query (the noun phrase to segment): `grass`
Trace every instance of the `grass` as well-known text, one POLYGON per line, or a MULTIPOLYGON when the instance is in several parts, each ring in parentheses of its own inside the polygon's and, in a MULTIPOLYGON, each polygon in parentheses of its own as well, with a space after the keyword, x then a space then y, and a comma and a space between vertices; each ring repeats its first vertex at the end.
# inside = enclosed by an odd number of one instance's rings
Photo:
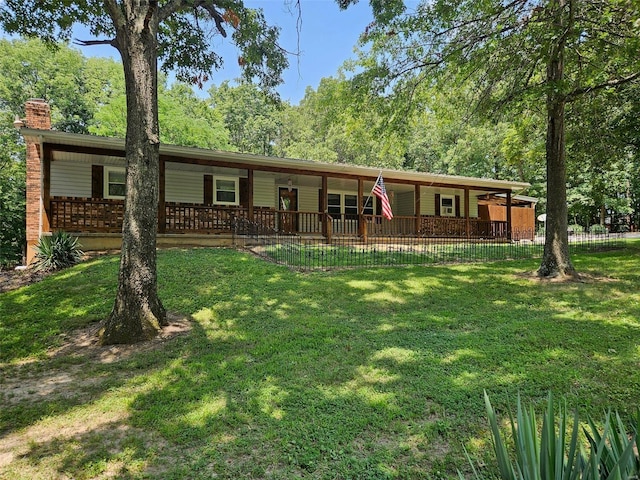
POLYGON ((0 296, 0 478, 164 478, 168 479, 307 478, 448 478, 468 469, 463 448, 491 471, 493 462, 482 392, 487 390, 497 411, 514 406, 517 394, 543 408, 548 392, 598 419, 608 407, 629 415, 635 411, 640 380, 640 242, 628 242, 624 250, 574 256, 575 267, 596 279, 586 283, 538 283, 518 274, 536 269, 536 260, 445 266, 382 268, 301 274, 237 251, 211 249, 175 250, 159 252, 159 290, 167 310, 192 316, 195 321, 190 333, 108 363, 84 357, 81 352, 51 357, 46 352, 73 329, 93 323, 108 315, 115 292, 118 262, 116 257, 101 257, 46 278, 43 282, 0 296))

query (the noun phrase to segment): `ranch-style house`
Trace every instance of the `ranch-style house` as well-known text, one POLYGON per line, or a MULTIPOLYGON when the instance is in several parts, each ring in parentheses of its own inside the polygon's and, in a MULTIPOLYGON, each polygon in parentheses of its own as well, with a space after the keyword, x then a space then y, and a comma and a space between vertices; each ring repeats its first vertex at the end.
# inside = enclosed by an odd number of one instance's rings
MULTIPOLYGON (((485 239, 511 241, 534 238, 536 199, 519 195, 529 187, 529 183, 383 169, 382 174, 393 213, 392 221, 382 217, 379 201, 370 192, 380 172, 377 168, 254 155, 162 144, 160 148, 158 246, 183 245, 225 245, 242 236, 250 242, 250 235, 271 235, 288 234, 312 237, 321 242, 331 242, 334 237, 352 236, 364 239, 396 237, 418 237, 446 239, 485 239)), ((84 250, 119 248, 125 199, 125 147, 123 139, 52 131, 49 106, 44 100, 34 99, 26 103, 26 119, 16 119, 16 125, 27 144, 27 261, 31 261, 39 238, 58 229, 78 235, 84 250)))

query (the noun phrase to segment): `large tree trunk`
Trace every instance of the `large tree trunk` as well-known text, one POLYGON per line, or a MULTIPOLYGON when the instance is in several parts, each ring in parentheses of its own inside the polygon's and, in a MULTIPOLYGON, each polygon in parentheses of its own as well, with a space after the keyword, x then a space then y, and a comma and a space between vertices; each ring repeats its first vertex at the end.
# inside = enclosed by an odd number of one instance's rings
POLYGON ((565 131, 565 113, 566 97, 562 90, 562 83, 564 76, 564 50, 565 46, 564 31, 566 24, 562 19, 565 4, 565 0, 559 0, 555 2, 557 10, 557 18, 555 26, 558 32, 558 41, 552 48, 547 67, 547 76, 546 81, 548 90, 546 106, 547 112, 546 157, 547 191, 547 211, 544 253, 538 274, 543 277, 566 276, 575 276, 576 272, 570 260, 568 237, 568 214, 566 190, 565 131))
POLYGON ((126 194, 118 288, 115 303, 101 336, 102 344, 133 343, 154 337, 166 323, 166 313, 157 295, 156 244, 159 185, 159 137, 157 97, 157 6, 155 1, 145 7, 130 7, 126 9, 127 21, 117 32, 116 41, 122 57, 125 76, 127 103, 126 167, 126 194))

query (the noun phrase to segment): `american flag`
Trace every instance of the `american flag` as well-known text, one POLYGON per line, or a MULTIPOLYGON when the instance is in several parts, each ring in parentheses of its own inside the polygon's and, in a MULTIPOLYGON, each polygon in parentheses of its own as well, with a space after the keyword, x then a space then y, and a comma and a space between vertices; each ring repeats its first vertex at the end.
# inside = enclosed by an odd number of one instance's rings
POLYGON ((372 193, 381 200, 382 210, 382 214, 387 220, 391 220, 393 217, 391 206, 387 195, 386 190, 382 176, 382 173, 380 173, 372 189, 372 193))

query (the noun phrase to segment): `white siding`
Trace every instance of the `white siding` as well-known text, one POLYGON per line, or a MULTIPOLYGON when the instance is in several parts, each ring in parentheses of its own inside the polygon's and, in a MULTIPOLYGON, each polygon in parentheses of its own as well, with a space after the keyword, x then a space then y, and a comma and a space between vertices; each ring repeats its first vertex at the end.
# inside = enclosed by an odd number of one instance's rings
POLYGON ((51 162, 51 175, 50 192, 51 196, 84 197, 91 198, 91 164, 60 160, 51 162))
POLYGON ((432 188, 426 188, 422 187, 420 191, 420 211, 421 215, 435 215, 435 193, 438 193, 432 188))
POLYGON ((302 186, 298 188, 298 210, 306 212, 317 212, 319 205, 319 189, 312 187, 302 187, 302 186))
POLYGON ((478 216, 478 199, 477 197, 478 193, 470 192, 469 207, 470 217, 475 218, 479 217, 478 216))
MULTIPOLYGON (((422 215, 435 215, 435 194, 448 195, 456 195, 460 196, 460 208, 461 216, 465 216, 464 207, 464 189, 437 188, 421 188, 420 210, 422 215)), ((474 218, 478 216, 478 209, 477 192, 470 192, 469 199, 469 209, 470 217, 474 218)))
POLYGON ((275 208, 277 197, 277 192, 275 186, 275 179, 268 177, 261 177, 256 175, 254 178, 254 206, 259 207, 264 207, 275 208))
POLYGON ((165 173, 165 201, 170 202, 197 203, 202 204, 204 200, 204 182, 203 173, 199 172, 179 171, 167 170, 165 173))

